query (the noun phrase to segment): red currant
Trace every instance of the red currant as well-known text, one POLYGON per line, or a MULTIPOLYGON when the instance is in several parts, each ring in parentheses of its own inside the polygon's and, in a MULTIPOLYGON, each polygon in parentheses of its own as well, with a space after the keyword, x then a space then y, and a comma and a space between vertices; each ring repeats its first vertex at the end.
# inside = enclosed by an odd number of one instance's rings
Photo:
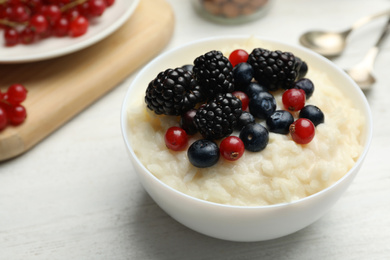
POLYGON ((12 6, 12 20, 16 22, 20 22, 20 23, 28 21, 28 20, 30 17, 30 11, 28 7, 23 4, 22 4, 19 3, 12 6))
POLYGON ((5 129, 8 123, 8 120, 6 111, 0 104, 0 131, 4 129, 4 127, 5 129))
POLYGON ((188 143, 188 138, 186 133, 182 128, 178 127, 170 127, 166 132, 164 137, 165 143, 168 149, 170 149, 174 151, 179 151, 185 149, 188 143))
POLYGON ((83 16, 78 16, 72 21, 71 22, 69 28, 69 32, 70 36, 74 37, 78 37, 86 33, 88 29, 89 23, 87 19, 83 16))
POLYGON ((241 49, 235 49, 229 56, 229 60, 234 68, 237 64, 244 62, 247 62, 249 56, 247 52, 245 50, 241 49))
POLYGON ((241 91, 234 91, 232 94, 237 97, 237 98, 241 100, 242 104, 242 109, 243 111, 247 110, 249 103, 249 98, 247 94, 241 91))
POLYGON ((243 142, 239 137, 233 136, 229 136, 222 140, 220 144, 220 154, 226 159, 230 161, 233 161, 237 160, 242 157, 243 153, 244 155, 245 147, 243 142))
POLYGON ((42 4, 43 6, 42 0, 29 0, 28 3, 28 4, 31 9, 31 11, 35 12, 41 8, 42 4))
POLYGON ((61 10, 59 6, 57 5, 52 5, 54 4, 50 5, 45 8, 43 13, 46 18, 49 22, 50 24, 54 24, 59 18, 60 20, 61 14, 61 10))
POLYGON ((304 107, 306 99, 304 90, 300 89, 288 89, 283 93, 282 100, 283 103, 285 108, 291 111, 298 111, 302 109, 304 107))
POLYGON ((29 27, 25 27, 20 33, 20 42, 24 44, 30 44, 34 42, 37 38, 37 36, 35 32, 29 27))
POLYGON ((6 93, 6 99, 9 103, 14 104, 19 104, 25 100, 27 95, 27 91, 25 87, 23 85, 19 84, 12 84, 8 89, 6 93))
POLYGON ((19 34, 17 30, 12 28, 7 28, 6 30, 5 28, 4 35, 5 45, 8 46, 14 46, 18 44, 19 42, 19 34))
POLYGON ((103 14, 106 8, 106 4, 104 0, 90 0, 89 3, 89 13, 93 16, 99 16, 103 14))
POLYGON ((115 0, 105 0, 107 6, 110 6, 114 4, 115 0))
POLYGON ((70 9, 65 12, 64 11, 64 15, 70 22, 74 20, 81 15, 80 10, 76 8, 71 8, 73 9, 70 9))
POLYGON ((40 14, 36 14, 32 16, 30 20, 30 25, 33 30, 35 30, 35 32, 39 34, 43 33, 48 29, 49 25, 48 21, 47 20, 44 15, 40 14))
POLYGON ((11 106, 8 111, 9 114, 8 115, 10 123, 14 125, 18 125, 24 122, 25 119, 27 115, 26 110, 23 105, 17 105, 15 106, 11 106))
POLYGON ((69 20, 65 17, 61 17, 61 18, 57 20, 53 27, 53 34, 58 37, 62 37, 67 35, 69 30, 69 20))
POLYGON ((310 142, 311 142, 315 135, 315 127, 313 123, 309 120, 305 118, 300 118, 290 125, 289 130, 290 133, 292 138, 296 143, 301 144, 306 144, 310 142))
POLYGON ((89 10, 90 4, 90 2, 88 1, 83 3, 77 7, 77 11, 82 15, 87 18, 89 18, 93 15, 91 15, 89 10))

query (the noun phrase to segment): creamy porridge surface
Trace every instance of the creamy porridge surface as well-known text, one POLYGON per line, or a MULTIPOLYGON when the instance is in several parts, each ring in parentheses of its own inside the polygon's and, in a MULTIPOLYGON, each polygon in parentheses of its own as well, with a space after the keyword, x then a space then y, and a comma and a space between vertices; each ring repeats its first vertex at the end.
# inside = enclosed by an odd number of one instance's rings
MULTIPOLYGON (((164 135, 167 129, 172 126, 179 126, 179 118, 172 116, 158 116, 147 109, 144 100, 143 92, 138 96, 134 96, 128 110, 128 135, 135 153, 148 170, 164 183, 181 192, 200 199, 222 204, 246 206, 254 206, 269 205, 294 201, 320 191, 337 181, 352 168, 362 151, 361 137, 364 121, 363 117, 348 98, 337 88, 337 82, 333 82, 323 73, 317 69, 311 67, 308 60, 309 71, 306 77, 312 80, 315 86, 314 95, 305 103, 318 106, 325 115, 325 123, 317 125, 315 138, 308 145, 301 145, 294 142, 289 135, 269 133, 269 143, 263 151, 254 153, 246 151, 240 159, 234 162, 225 161, 222 156, 217 164, 209 168, 195 168, 188 160, 186 150, 181 152, 174 152, 167 149, 164 142, 164 135)), ((274 93, 279 110, 283 107, 281 100, 282 91, 274 93)), ((202 137, 198 134, 190 138, 190 143, 202 137)), ((237 47, 246 49, 249 53, 253 47, 233 46, 232 50, 237 47)), ((189 64, 196 57, 189 57, 189 64)), ((230 54, 224 50, 225 56, 230 54)), ((152 74, 150 80, 156 76, 152 74)), ((177 64, 178 67, 185 64, 177 64)))

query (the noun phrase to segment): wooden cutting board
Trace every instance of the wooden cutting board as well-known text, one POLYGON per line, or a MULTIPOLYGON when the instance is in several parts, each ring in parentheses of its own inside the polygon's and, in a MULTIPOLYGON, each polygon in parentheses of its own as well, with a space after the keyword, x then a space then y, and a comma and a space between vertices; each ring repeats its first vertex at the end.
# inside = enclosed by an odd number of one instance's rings
POLYGON ((28 116, 23 124, 15 127, 10 125, 0 133, 0 161, 14 157, 25 152, 62 125, 93 102, 113 88, 138 68, 157 55, 168 43, 173 33, 174 25, 174 17, 172 7, 163 0, 141 0, 136 10, 126 23, 117 31, 106 39, 86 49, 62 57, 44 61, 22 64, 6 64, 0 65, 0 87, 4 92, 9 85, 16 83, 22 83, 28 90, 28 97, 23 104, 27 110, 28 116))

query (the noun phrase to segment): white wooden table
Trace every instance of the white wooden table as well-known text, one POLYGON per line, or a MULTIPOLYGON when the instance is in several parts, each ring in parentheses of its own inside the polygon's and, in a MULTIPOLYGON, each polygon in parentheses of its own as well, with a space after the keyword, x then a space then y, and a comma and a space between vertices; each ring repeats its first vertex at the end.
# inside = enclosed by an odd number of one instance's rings
MULTIPOLYGON (((254 243, 235 243, 210 238, 192 231, 173 220, 158 207, 145 192, 134 174, 123 143, 119 123, 120 108, 126 90, 136 72, 116 88, 24 155, 0 164, 0 259, 217 259, 390 259, 390 103, 390 87, 389 82, 390 40, 386 40, 376 63, 375 72, 378 81, 374 88, 367 96, 372 109, 374 121, 374 135, 370 151, 358 176, 343 197, 328 214, 312 225, 294 234, 276 240, 254 243)), ((166 50, 200 38, 217 35, 238 34, 251 34, 297 44, 299 35, 312 28, 342 30, 362 16, 390 8, 390 2, 386 0, 365 1, 361 0, 326 1, 312 0, 275 0, 274 5, 267 16, 254 22, 236 26, 226 26, 214 24, 200 18, 193 10, 189 1, 167 0, 172 4, 176 17, 175 33, 166 50)), ((343 67, 348 67, 357 62, 375 41, 385 18, 368 25, 351 35, 348 47, 343 56, 333 61, 343 67)))

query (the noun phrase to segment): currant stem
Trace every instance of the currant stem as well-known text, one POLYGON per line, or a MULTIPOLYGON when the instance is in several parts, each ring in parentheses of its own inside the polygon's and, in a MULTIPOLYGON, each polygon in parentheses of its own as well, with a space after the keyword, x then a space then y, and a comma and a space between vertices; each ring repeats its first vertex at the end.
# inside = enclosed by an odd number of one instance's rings
POLYGON ((19 23, 7 20, 8 19, 0 19, 0 24, 1 24, 11 27, 24 26, 28 24, 29 23, 19 23))
POLYGON ((80 5, 88 1, 89 0, 76 0, 74 1, 69 3, 65 5, 60 8, 61 12, 63 12, 74 7, 78 5, 80 5))

